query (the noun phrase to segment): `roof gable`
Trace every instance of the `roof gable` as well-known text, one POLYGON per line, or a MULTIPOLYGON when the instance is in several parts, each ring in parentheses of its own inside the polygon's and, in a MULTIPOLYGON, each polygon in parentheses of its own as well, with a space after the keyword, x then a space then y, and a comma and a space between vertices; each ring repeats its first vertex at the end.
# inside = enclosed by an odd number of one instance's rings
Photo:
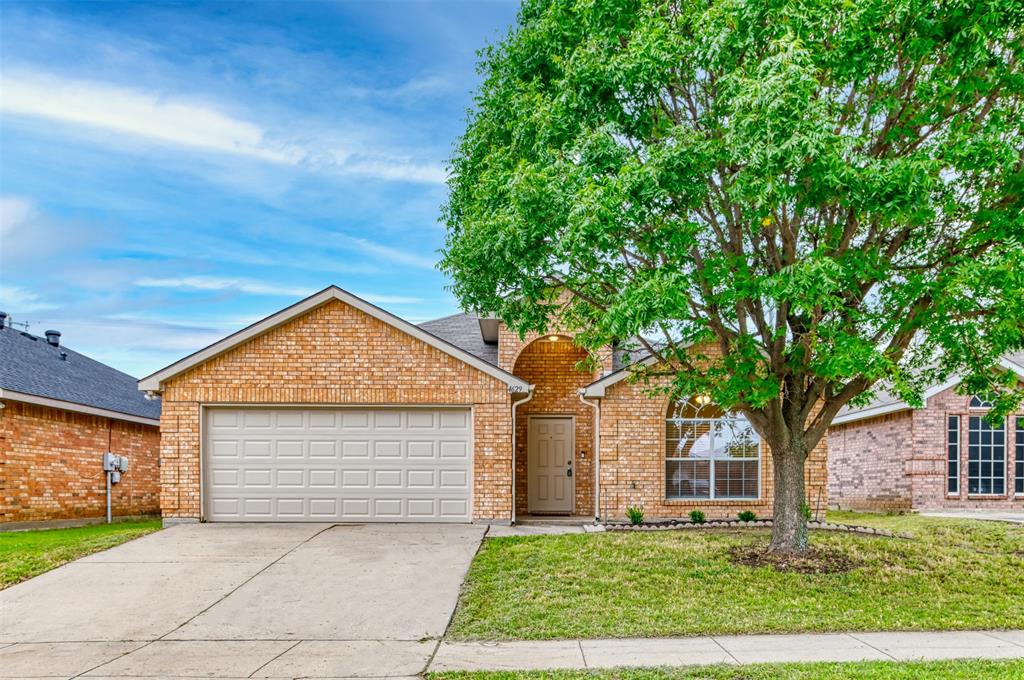
POLYGON ((255 323, 144 378, 138 382, 138 390, 161 391, 164 382, 296 318, 333 300, 337 300, 358 310, 507 384, 511 392, 525 392, 530 387, 527 383, 470 352, 425 329, 410 323, 336 286, 331 286, 255 323))

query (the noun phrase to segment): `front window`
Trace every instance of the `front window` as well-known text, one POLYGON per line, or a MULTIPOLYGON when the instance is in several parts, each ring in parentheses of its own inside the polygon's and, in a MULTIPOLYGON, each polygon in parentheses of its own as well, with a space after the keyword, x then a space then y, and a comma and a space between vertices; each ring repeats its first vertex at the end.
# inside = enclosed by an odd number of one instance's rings
POLYGON ((1005 430, 1002 422, 994 426, 983 416, 970 416, 968 435, 968 493, 982 495, 1001 495, 1005 493, 1006 454, 1005 430))
POLYGON ((1016 420, 1015 437, 1015 494, 1020 495, 1024 495, 1024 417, 1018 417, 1016 420))
POLYGON ((671 405, 666 422, 666 498, 671 499, 755 499, 759 498, 761 447, 760 438, 746 419, 739 415, 726 413, 705 398, 699 398, 671 405))
POLYGON ((960 468, 960 417, 955 415, 948 416, 947 431, 947 493, 950 495, 957 495, 961 492, 959 486, 960 468))

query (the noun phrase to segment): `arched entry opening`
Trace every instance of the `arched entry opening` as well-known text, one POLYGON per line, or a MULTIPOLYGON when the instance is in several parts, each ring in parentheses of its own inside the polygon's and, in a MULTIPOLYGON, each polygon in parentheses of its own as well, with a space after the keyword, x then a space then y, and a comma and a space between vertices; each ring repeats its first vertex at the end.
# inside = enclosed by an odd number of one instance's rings
POLYGON ((577 370, 577 364, 587 357, 587 352, 574 344, 569 336, 550 335, 535 340, 521 350, 514 364, 513 374, 534 385, 534 397, 518 411, 515 453, 516 479, 515 499, 517 515, 539 514, 590 515, 593 508, 593 460, 594 422, 593 409, 579 400, 578 390, 596 379, 595 373, 577 370))

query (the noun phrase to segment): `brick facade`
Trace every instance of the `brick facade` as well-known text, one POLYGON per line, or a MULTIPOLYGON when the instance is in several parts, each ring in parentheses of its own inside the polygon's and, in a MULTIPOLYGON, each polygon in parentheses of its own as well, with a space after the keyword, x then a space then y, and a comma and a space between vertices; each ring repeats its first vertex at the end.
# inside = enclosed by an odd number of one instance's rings
MULTIPOLYGON (((306 405, 463 405, 473 407, 474 446, 473 519, 506 521, 512 517, 512 401, 505 383, 336 298, 163 382, 161 509, 166 518, 198 518, 201 513, 200 432, 203 404, 306 405)), ((611 517, 622 517, 628 504, 642 504, 650 517, 681 517, 694 508, 704 509, 710 517, 734 516, 739 510, 752 509, 763 517, 771 514, 772 479, 770 453, 764 452, 760 499, 753 501, 671 501, 665 499, 665 421, 669 407, 665 398, 651 398, 641 387, 625 381, 610 387, 601 404, 601 469, 602 503, 611 517)), ((570 415, 575 417, 575 514, 590 515, 594 512, 594 409, 581 401, 577 392, 611 368, 611 351, 598 355, 599 369, 592 373, 576 369, 587 354, 565 335, 520 338, 502 325, 499 330, 499 367, 536 387, 532 399, 518 407, 516 442, 516 513, 528 512, 527 474, 528 422, 530 415, 570 415)), ((808 460, 808 494, 811 507, 827 505, 824 441, 808 460)))
POLYGON ((1013 414, 1005 423, 1006 493, 996 497, 969 495, 967 484, 968 417, 983 414, 985 410, 973 410, 969 408, 970 397, 958 394, 952 387, 931 397, 924 408, 833 426, 829 433, 830 461, 829 477, 830 495, 834 506, 855 509, 1024 509, 1024 498, 1014 497, 1015 426, 1017 417, 1024 417, 1024 413, 1013 414), (960 493, 947 494, 947 428, 948 416, 960 416, 960 493))
POLYGON ((163 461, 161 507, 166 518, 196 518, 200 516, 200 404, 461 405, 473 407, 474 449, 474 519, 508 520, 511 515, 511 438, 510 399, 505 383, 341 301, 333 300, 168 380, 164 386, 161 424, 163 461))
POLYGON ((160 436, 158 427, 20 402, 5 400, 0 415, 0 523, 95 518, 106 516, 105 474, 102 470, 102 456, 105 451, 128 456, 130 468, 112 489, 112 512, 117 516, 159 514, 159 476, 158 461, 160 436))
POLYGON ((593 513, 593 475, 594 409, 580 400, 578 390, 597 379, 595 374, 577 370, 576 365, 587 356, 586 351, 576 346, 567 338, 561 337, 553 343, 547 337, 534 340, 521 349, 516 358, 512 373, 535 386, 533 398, 518 408, 516 428, 516 496, 517 514, 528 513, 528 424, 530 415, 550 415, 573 416, 575 420, 574 478, 575 484, 574 514, 589 515, 593 513))
MULTIPOLYGON (((666 420, 669 416, 669 400, 667 396, 650 397, 644 385, 626 380, 609 387, 601 403, 600 458, 600 489, 602 516, 621 519, 630 505, 641 506, 648 518, 666 518, 685 517, 693 509, 703 510, 709 519, 735 518, 741 510, 752 510, 760 517, 772 516, 774 487, 771 453, 767 445, 762 443, 760 498, 753 500, 682 500, 666 498, 666 420)), ((828 503, 827 472, 827 442, 823 440, 812 451, 805 464, 805 478, 807 501, 812 510, 822 514, 828 503)), ((704 353, 714 352, 714 348, 709 347, 704 353)))

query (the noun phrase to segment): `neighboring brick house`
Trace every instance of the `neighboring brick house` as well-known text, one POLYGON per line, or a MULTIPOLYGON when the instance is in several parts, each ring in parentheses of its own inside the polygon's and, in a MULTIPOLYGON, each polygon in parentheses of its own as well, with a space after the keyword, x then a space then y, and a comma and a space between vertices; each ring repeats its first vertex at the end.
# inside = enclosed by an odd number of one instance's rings
POLYGON ((36 522, 101 518, 106 514, 106 482, 102 464, 103 453, 109 451, 129 458, 129 469, 111 489, 112 514, 121 516, 159 515, 159 401, 148 400, 138 391, 136 379, 61 345, 59 332, 49 331, 41 338, 5 325, 5 315, 0 314, 0 523, 8 528, 36 522))
MULTIPOLYGON (((917 409, 882 391, 872 403, 862 407, 844 409, 834 420, 829 433, 829 496, 832 506, 847 509, 892 510, 955 509, 1024 509, 1024 412, 1015 413, 994 425, 985 419, 989 406, 977 396, 958 393, 958 378, 926 390, 924 407, 917 409)), ((1006 355, 1001 366, 1024 379, 1024 353, 1006 355)))
MULTIPOLYGON (((769 453, 743 419, 726 416, 709 404, 682 407, 648 395, 628 378, 629 370, 615 364, 612 352, 602 353, 594 373, 576 370, 585 353, 564 333, 521 339, 496 320, 461 313, 416 326, 333 286, 140 380, 138 388, 162 396, 161 507, 166 521, 511 521, 528 514, 622 517, 628 505, 643 505, 649 517, 679 517, 698 507, 714 518, 753 508, 761 516, 771 515, 772 471, 769 453)), ((809 497, 813 505, 826 506, 824 441, 808 462, 809 497)))

